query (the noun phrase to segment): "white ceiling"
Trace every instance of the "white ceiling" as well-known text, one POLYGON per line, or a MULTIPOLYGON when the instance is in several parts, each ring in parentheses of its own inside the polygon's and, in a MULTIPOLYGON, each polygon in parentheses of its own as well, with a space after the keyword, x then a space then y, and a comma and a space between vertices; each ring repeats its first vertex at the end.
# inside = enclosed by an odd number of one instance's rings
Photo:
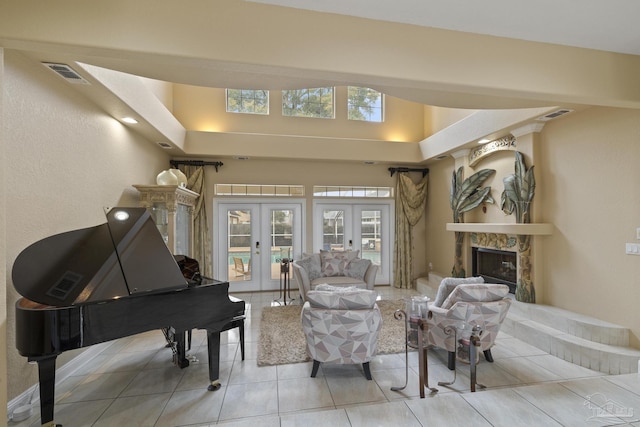
POLYGON ((640 55, 640 0, 632 0, 479 0, 248 0, 255 2, 394 22, 526 40, 623 53, 640 55))

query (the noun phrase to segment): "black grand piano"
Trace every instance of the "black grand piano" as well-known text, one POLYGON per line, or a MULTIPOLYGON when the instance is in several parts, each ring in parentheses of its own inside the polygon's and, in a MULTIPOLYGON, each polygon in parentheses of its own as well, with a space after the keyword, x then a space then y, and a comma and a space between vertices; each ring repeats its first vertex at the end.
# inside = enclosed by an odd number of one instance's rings
POLYGON ((228 295, 228 283, 199 277, 187 278, 164 242, 151 217, 144 208, 113 208, 106 212, 107 220, 105 224, 55 235, 36 242, 22 251, 13 265, 12 277, 15 288, 23 297, 16 302, 16 347, 21 355, 38 364, 39 373, 41 425, 54 425, 55 373, 56 356, 63 352, 155 329, 173 332, 173 336, 182 338, 177 350, 181 368, 189 364, 184 355, 184 333, 196 328, 207 330, 210 391, 219 388, 219 355, 220 333, 244 315, 245 303, 228 295))

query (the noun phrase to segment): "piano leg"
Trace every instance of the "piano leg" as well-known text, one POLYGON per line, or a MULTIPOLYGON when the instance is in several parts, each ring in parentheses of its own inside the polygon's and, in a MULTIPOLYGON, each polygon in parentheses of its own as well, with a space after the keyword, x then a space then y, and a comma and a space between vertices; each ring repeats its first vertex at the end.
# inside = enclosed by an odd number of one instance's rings
POLYGON ((176 352, 175 356, 176 360, 174 362, 178 367, 182 369, 188 367, 190 363, 186 357, 185 342, 185 332, 179 332, 181 333, 176 332, 175 334, 176 352))
POLYGON ((220 335, 219 330, 218 332, 207 330, 208 350, 208 360, 210 384, 208 387, 209 392, 217 390, 222 386, 219 380, 219 367, 220 335))
POLYGON ((57 355, 46 357, 33 359, 38 363, 39 376, 40 398, 41 426, 57 426, 53 421, 54 417, 55 387, 55 368, 57 355))

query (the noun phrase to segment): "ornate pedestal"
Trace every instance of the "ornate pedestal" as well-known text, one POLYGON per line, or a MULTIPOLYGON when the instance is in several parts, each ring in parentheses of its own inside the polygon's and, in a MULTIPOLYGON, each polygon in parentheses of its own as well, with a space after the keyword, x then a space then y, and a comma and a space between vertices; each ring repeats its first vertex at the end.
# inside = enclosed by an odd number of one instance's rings
POLYGON ((184 255, 191 256, 193 252, 193 209, 199 194, 178 185, 133 185, 140 192, 140 206, 148 209, 171 252, 176 255, 184 255))

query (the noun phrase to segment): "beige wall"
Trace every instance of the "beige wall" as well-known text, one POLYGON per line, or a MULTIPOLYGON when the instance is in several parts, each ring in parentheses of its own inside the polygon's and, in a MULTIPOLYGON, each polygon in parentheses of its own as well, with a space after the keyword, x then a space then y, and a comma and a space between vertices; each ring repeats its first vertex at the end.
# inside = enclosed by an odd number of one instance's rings
MULTIPOLYGON (((4 105, 4 49, 0 48, 0 187, 3 191, 0 192, 0 259, 6 260, 6 214, 7 210, 6 205, 6 195, 5 188, 6 172, 8 164, 6 161, 6 147, 4 105)), ((3 303, 0 303, 0 349, 7 348, 7 306, 6 302, 7 276, 7 266, 5 261, 0 264, 0 299, 3 303)), ((7 380, 7 352, 0 352, 0 420, 7 420, 7 393, 8 389, 7 380)))
POLYGON ((429 165, 429 190, 426 207, 426 233, 425 237, 426 249, 425 259, 426 263, 424 267, 428 273, 430 263, 433 271, 441 275, 449 275, 453 267, 455 245, 453 233, 446 231, 445 224, 452 221, 452 213, 449 202, 449 192, 452 172, 454 168, 454 160, 451 156, 442 160, 429 165))
POLYGON ((545 303, 557 306, 629 327, 633 333, 633 344, 640 348, 640 311, 637 306, 640 299, 640 257, 625 254, 625 242, 640 243, 636 238, 636 228, 640 226, 640 169, 637 164, 640 154, 640 111, 618 109, 592 108, 548 123, 541 134, 540 159, 537 175, 541 177, 539 191, 543 207, 543 221, 555 224, 555 234, 543 240, 543 259, 546 275, 537 281, 544 287, 545 303))
POLYGON ((417 142, 425 138, 423 122, 424 110, 423 105, 385 95, 385 118, 383 123, 371 123, 347 119, 347 88, 343 86, 336 87, 335 98, 335 119, 324 119, 288 117, 282 115, 282 92, 277 90, 270 91, 270 115, 226 113, 225 89, 209 88, 175 84, 173 98, 173 113, 187 130, 201 131, 255 133, 264 134, 313 136, 367 139, 406 142, 417 142))
POLYGON ((433 134, 455 123, 479 110, 467 109, 459 109, 440 107, 427 107, 425 110, 425 136, 433 134))
MULTIPOLYGON (((6 176, 2 192, 10 209, 4 209, 2 217, 6 224, 6 239, 1 239, 6 245, 5 265, 7 281, 6 304, 2 305, 8 308, 6 327, 7 331, 8 395, 10 400, 36 382, 36 367, 28 364, 15 348, 15 321, 13 309, 16 300, 19 296, 10 283, 11 266, 17 255, 31 243, 57 233, 104 223, 103 207, 137 204, 137 193, 130 186, 135 183, 153 184, 157 173, 168 166, 168 158, 163 151, 106 115, 61 79, 41 66, 12 51, 5 51, 5 66, 3 80, 4 160, 6 176)), ((59 367, 75 353, 70 351, 59 358, 59 367)))
MULTIPOLYGON (((541 269, 536 269, 535 285, 538 295, 543 296, 537 302, 556 306, 628 327, 632 330, 632 346, 640 347, 640 311, 636 308, 640 297, 640 257, 625 254, 625 242, 640 243, 636 238, 636 228, 640 227, 640 193, 639 189, 640 171, 635 162, 640 158, 640 112, 636 110, 592 108, 547 123, 540 134, 534 138, 536 189, 535 202, 536 222, 552 223, 555 228, 552 236, 537 236, 534 241, 537 263, 542 263, 541 269)), ((452 221, 449 203, 449 190, 454 164, 451 158, 430 165, 430 192, 427 208, 426 258, 436 272, 447 275, 453 266, 454 233, 445 231, 445 224, 452 221)), ((506 217, 499 208, 503 177, 513 172, 513 152, 499 152, 480 162, 474 169, 492 168, 497 170, 496 175, 485 183, 491 186, 496 205, 487 205, 486 215, 479 208, 466 215, 465 222, 514 222, 513 216, 506 217)), ((526 157, 527 168, 532 165, 531 158, 526 157)))

